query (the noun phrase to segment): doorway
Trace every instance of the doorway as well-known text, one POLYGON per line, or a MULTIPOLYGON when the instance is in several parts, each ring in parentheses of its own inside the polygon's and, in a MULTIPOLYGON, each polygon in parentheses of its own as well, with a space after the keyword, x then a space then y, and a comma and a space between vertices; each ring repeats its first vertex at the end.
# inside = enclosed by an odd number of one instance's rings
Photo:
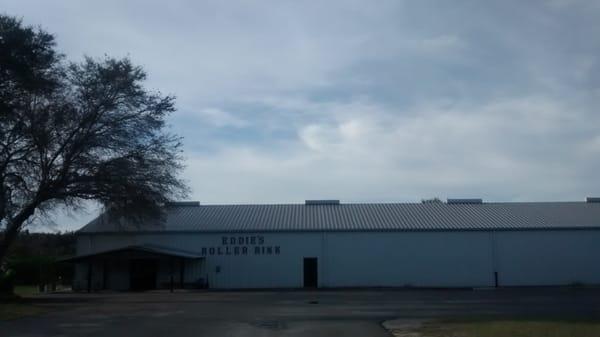
POLYGON ((318 288, 318 262, 317 258, 310 257, 312 258, 304 258, 304 288, 318 288))
POLYGON ((157 260, 153 259, 136 259, 130 261, 130 289, 136 291, 140 291, 156 289, 157 271, 157 260))

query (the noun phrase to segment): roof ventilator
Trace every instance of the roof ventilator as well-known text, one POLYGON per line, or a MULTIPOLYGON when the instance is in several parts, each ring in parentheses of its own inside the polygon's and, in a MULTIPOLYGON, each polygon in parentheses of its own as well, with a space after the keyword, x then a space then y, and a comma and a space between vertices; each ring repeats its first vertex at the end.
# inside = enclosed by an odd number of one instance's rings
POLYGON ((305 200, 305 205, 339 205, 341 201, 337 200, 305 200))
POLYGON ((483 204, 483 200, 479 198, 470 198, 464 199, 447 199, 447 204, 483 204))
POLYGON ((172 207, 191 206, 200 206, 200 201, 171 201, 173 202, 169 202, 165 203, 165 206, 172 207))

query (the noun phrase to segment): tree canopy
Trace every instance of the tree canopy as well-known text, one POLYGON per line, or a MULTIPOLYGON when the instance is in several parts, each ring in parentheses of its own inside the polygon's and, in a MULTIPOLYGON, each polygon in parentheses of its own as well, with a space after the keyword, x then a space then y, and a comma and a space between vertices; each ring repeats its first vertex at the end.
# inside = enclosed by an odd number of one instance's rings
POLYGON ((187 192, 185 185, 178 175, 182 168, 181 138, 169 132, 165 119, 175 110, 174 98, 144 88, 146 73, 127 58, 119 59, 106 56, 100 59, 88 58, 79 63, 67 62, 62 54, 57 52, 54 37, 40 28, 27 27, 17 18, 0 15, 0 228, 4 233, 0 239, 0 263, 9 245, 34 213, 52 209, 61 205, 76 206, 83 200, 95 200, 103 204, 106 210, 118 215, 142 217, 159 213, 162 205, 169 200, 184 196, 187 192))

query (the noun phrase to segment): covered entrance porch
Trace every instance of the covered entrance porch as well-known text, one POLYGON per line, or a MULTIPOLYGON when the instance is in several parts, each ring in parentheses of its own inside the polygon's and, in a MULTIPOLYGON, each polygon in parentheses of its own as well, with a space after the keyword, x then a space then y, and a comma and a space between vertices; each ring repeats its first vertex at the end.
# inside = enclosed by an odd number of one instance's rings
POLYGON ((84 290, 89 292, 97 290, 125 290, 140 291, 156 289, 168 289, 172 291, 176 288, 202 288, 207 286, 204 270, 204 258, 197 253, 155 245, 144 244, 140 245, 134 245, 73 257, 62 261, 75 263, 75 276, 73 290, 84 290))

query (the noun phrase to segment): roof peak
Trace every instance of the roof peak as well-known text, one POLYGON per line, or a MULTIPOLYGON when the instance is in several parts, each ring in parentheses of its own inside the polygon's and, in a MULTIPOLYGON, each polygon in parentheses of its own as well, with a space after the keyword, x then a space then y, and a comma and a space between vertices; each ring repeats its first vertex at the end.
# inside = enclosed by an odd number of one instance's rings
POLYGON ((534 229, 580 229, 589 228, 600 229, 600 203, 589 203, 585 201, 577 202, 525 202, 470 204, 426 203, 399 203, 343 204, 328 206, 314 206, 302 204, 222 205, 206 205, 193 207, 184 206, 167 208, 164 217, 137 223, 125 221, 116 221, 103 217, 99 217, 84 227, 79 233, 106 232, 138 232, 143 231, 172 232, 183 231, 206 232, 325 231, 409 231, 432 230, 511 230, 534 229))
POLYGON ((600 198, 588 198, 582 201, 485 201, 475 198, 469 199, 447 199, 446 201, 432 202, 419 202, 415 201, 405 202, 396 202, 392 201, 386 202, 342 202, 339 200, 307 200, 303 203, 299 202, 295 203, 291 202, 287 203, 238 203, 234 202, 230 203, 201 203, 197 201, 167 202, 164 206, 182 207, 195 206, 200 207, 223 206, 303 206, 326 205, 337 205, 341 206, 348 205, 463 205, 467 204, 484 205, 516 205, 539 204, 600 204, 600 198))

